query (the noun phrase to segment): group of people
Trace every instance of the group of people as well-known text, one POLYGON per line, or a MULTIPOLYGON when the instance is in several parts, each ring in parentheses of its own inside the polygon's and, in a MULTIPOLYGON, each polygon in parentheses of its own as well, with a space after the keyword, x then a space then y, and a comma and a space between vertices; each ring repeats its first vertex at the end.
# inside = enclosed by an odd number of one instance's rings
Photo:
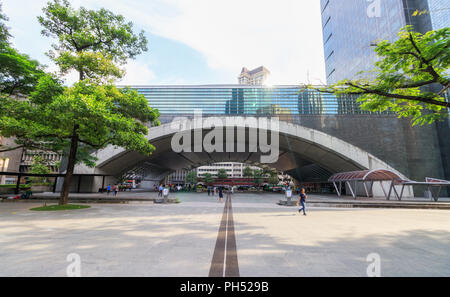
POLYGON ((131 184, 124 184, 126 185, 120 184, 112 184, 114 185, 109 184, 106 188, 107 195, 109 196, 111 192, 114 196, 117 196, 118 192, 122 191, 123 192, 129 190, 127 191, 131 191, 133 187, 131 184))
MULTIPOLYGON (((207 189, 208 196, 216 196, 217 193, 219 197, 219 202, 222 202, 223 200, 223 195, 224 189, 223 187, 219 187, 213 186, 215 187, 208 186, 207 189)), ((232 188, 230 189, 231 193, 233 193, 234 189, 232 188)))
MULTIPOLYGON (((298 196, 297 206, 301 207, 298 211, 299 213, 303 212, 303 215, 306 216, 306 201, 307 197, 305 188, 295 188, 298 196)), ((207 189, 208 196, 215 196, 218 194, 219 199, 219 203, 223 202, 224 191, 224 187, 218 186, 220 187, 214 186, 215 187, 208 186, 207 189)), ((158 192, 158 196, 161 197, 167 198, 172 187, 170 187, 167 185, 160 184, 158 188, 157 187, 158 192)), ((118 187, 113 185, 112 189, 115 195, 117 195, 118 187)), ((290 189, 286 189, 286 196, 291 197, 292 193, 290 189)), ((175 187, 175 191, 179 191, 183 188, 179 185, 175 187)), ((230 193, 234 193, 234 187, 229 188, 230 193)), ((108 195, 110 191, 110 186, 108 186, 108 195)))
POLYGON ((169 192, 179 192, 184 189, 183 188, 181 185, 175 185, 171 184, 169 185, 163 184, 158 185, 154 185, 153 189, 155 192, 159 192, 161 191, 161 187, 170 189, 169 190, 169 192))
POLYGON ((119 191, 119 185, 115 184, 116 185, 108 185, 107 188, 107 195, 109 196, 111 192, 112 192, 114 196, 117 196, 117 194, 119 191))
MULTIPOLYGON (((168 197, 171 190, 172 192, 173 190, 173 188, 171 186, 160 184, 158 188, 157 187, 158 193, 158 197, 168 197)), ((182 190, 181 189, 181 187, 179 184, 175 189, 178 191, 182 190)))

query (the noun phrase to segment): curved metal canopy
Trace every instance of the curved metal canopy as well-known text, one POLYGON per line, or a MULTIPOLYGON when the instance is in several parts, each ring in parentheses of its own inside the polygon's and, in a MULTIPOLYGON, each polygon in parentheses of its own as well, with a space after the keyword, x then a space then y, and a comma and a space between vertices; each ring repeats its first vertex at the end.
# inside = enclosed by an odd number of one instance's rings
POLYGON ((384 169, 378 169, 376 170, 370 170, 358 171, 339 173, 334 175, 330 177, 329 182, 336 182, 357 181, 394 181, 403 181, 403 179, 397 174, 392 171, 384 169))

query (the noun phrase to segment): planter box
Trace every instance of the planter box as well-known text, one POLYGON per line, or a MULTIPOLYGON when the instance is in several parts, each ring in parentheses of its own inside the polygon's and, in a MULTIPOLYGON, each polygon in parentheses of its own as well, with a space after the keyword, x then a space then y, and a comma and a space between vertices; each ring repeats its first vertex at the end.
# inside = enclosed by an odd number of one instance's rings
POLYGON ((14 194, 15 190, 15 188, 0 188, 0 194, 14 194))
POLYGON ((32 186, 31 189, 32 192, 35 193, 52 192, 53 188, 49 186, 32 186))

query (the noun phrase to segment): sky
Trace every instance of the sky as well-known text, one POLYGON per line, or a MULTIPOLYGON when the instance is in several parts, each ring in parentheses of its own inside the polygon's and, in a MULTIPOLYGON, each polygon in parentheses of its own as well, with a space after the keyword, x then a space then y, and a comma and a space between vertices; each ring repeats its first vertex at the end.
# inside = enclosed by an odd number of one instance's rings
MULTIPOLYGON (((91 9, 105 8, 115 13, 123 15, 134 24, 135 33, 144 30, 149 42, 149 51, 140 55, 134 60, 130 60, 126 67, 127 74, 119 84, 135 85, 210 84, 235 84, 243 66, 252 69, 263 65, 272 72, 267 85, 277 85, 325 82, 325 73, 319 0, 71 0, 72 5, 77 8, 81 6, 91 9)), ((42 8, 48 0, 1 0, 3 11, 9 18, 8 25, 13 36, 12 42, 17 49, 48 66, 49 71, 55 71, 55 67, 45 54, 55 40, 41 35, 41 27, 37 20, 37 16, 42 14, 42 8)), ((76 75, 68 75, 68 82, 75 80, 76 75)))

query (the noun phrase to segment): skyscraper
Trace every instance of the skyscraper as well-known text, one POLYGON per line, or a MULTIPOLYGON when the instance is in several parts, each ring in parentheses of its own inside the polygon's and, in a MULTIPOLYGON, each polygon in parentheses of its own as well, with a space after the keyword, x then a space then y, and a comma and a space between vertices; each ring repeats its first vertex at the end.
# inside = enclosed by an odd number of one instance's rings
MULTIPOLYGON (((357 78, 359 72, 372 70, 377 58, 373 46, 378 40, 384 40, 395 41, 398 37, 399 30, 407 25, 413 26, 414 30, 422 33, 443 28, 450 26, 450 9, 449 0, 321 0, 321 7, 327 83, 332 84, 344 79, 350 79, 357 78)), ((436 127, 443 166, 446 178, 450 180, 450 140, 448 136, 450 129, 450 118, 444 121, 436 123, 436 127)), ((358 103, 356 98, 337 99, 338 113, 349 114, 358 113, 358 103)), ((371 74, 362 74, 366 77, 371 74)))
POLYGON ((434 29, 438 29, 450 26, 450 5, 448 0, 428 0, 428 3, 431 21, 432 27, 434 29))
POLYGON ((270 74, 270 71, 266 68, 264 66, 260 66, 260 67, 250 71, 245 67, 242 69, 241 73, 238 78, 239 84, 244 85, 263 85, 267 79, 270 74))
POLYGON ((373 70, 376 57, 373 46, 378 40, 396 41, 398 31, 407 25, 412 25, 416 31, 423 33, 433 29, 437 29, 449 26, 449 8, 448 0, 327 0, 321 0, 323 35, 327 82, 332 84, 344 79, 351 79, 357 77, 358 72, 373 70))

